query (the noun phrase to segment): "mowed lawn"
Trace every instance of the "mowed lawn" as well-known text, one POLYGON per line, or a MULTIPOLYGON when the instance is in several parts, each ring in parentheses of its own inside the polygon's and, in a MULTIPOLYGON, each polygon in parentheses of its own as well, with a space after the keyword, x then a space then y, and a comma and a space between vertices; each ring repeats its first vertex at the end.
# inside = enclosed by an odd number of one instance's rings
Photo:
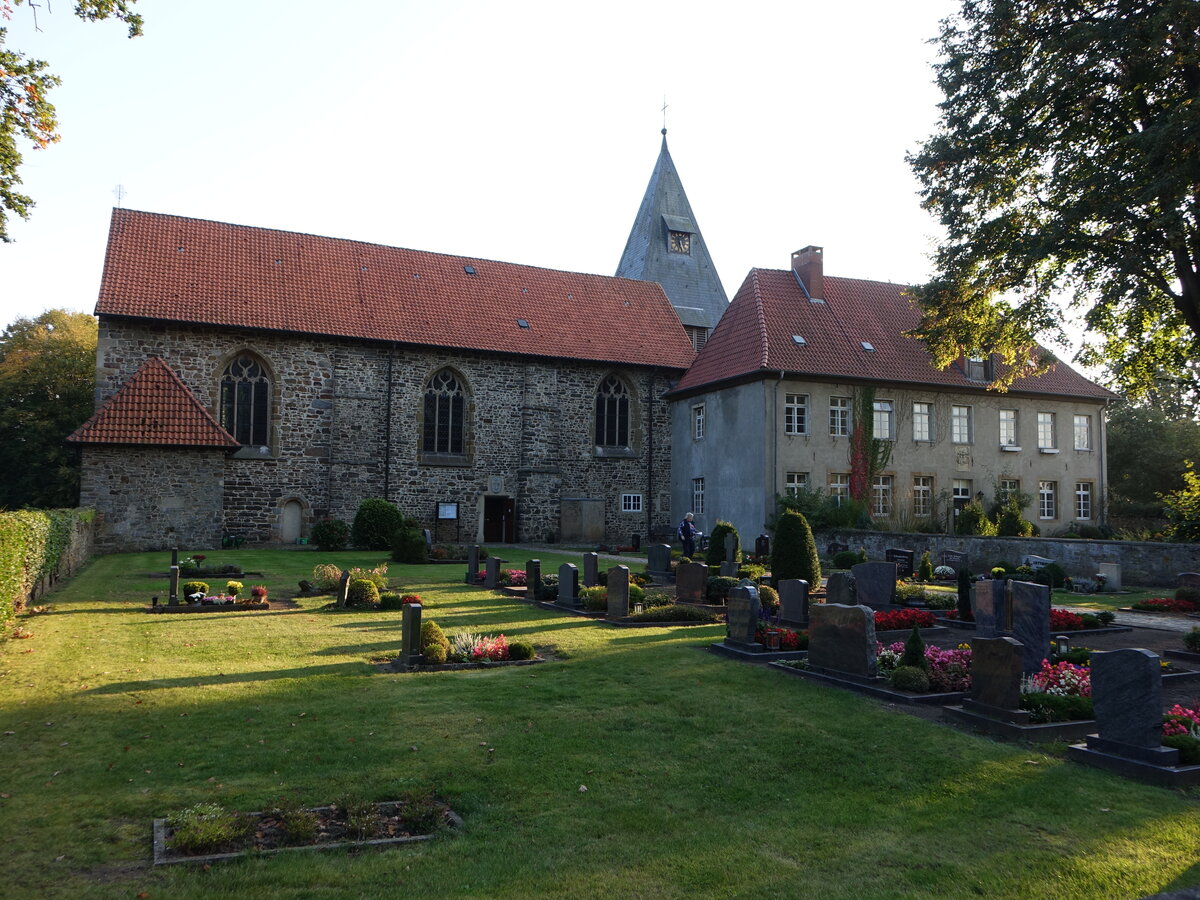
MULTIPOLYGON (((93 898, 284 897, 872 897, 947 896, 1129 898, 1200 883, 1200 796, 1147 787, 1063 761, 1058 751, 999 744, 891 710, 877 702, 715 656, 702 649, 723 635, 723 627, 617 629, 539 609, 461 584, 462 566, 390 566, 391 586, 417 591, 432 604, 425 614, 450 631, 467 627, 526 639, 558 656, 541 666, 415 675, 386 673, 376 662, 400 648, 399 612, 324 611, 328 598, 300 598, 294 611, 152 616, 141 611, 153 593, 165 596, 167 553, 100 557, 49 600, 52 611, 18 620, 34 637, 0 642, 0 834, 3 844, 0 896, 93 898), (286 795, 313 806, 348 797, 389 799, 412 787, 432 787, 464 817, 465 829, 430 843, 386 851, 295 853, 199 867, 151 867, 151 819, 205 799, 255 811, 286 795)), ((277 597, 290 597, 315 564, 375 565, 384 554, 295 551, 209 552, 210 562, 239 562, 277 597)), ((544 572, 579 557, 542 556, 544 572)), ((505 554, 522 568, 525 552, 505 554)))

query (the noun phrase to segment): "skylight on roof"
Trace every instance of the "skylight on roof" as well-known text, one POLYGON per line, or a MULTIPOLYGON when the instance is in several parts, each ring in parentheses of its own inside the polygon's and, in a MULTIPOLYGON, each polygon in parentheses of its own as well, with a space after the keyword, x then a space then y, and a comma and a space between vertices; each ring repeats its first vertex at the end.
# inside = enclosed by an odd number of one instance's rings
POLYGON ((871 343, 866 341, 860 342, 863 349, 869 352, 875 352, 875 347, 871 343))
POLYGON ((531 327, 529 322, 524 319, 518 319, 517 322, 518 326, 523 329, 527 329, 531 327))
POLYGON ((794 343, 798 346, 806 346, 807 342, 805 338, 799 335, 792 335, 792 339, 794 343))
POLYGON ((475 275, 476 271, 474 267, 468 265, 463 267, 465 274, 470 275, 475 275))

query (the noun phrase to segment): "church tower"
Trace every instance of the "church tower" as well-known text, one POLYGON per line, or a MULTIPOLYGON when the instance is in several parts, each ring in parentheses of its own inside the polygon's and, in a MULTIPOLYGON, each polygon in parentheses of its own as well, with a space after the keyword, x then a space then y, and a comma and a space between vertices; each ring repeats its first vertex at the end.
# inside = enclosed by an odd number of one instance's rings
POLYGON ((664 127, 660 153, 639 209, 616 273, 620 277, 659 283, 677 312, 695 348, 700 349, 728 305, 728 300, 717 274, 669 152, 664 127))

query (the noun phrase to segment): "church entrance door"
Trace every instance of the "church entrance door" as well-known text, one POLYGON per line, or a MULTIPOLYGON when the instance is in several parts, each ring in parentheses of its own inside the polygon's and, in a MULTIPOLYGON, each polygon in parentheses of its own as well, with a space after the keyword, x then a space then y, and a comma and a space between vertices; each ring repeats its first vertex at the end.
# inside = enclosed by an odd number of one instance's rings
POLYGON ((516 543, 516 527, 515 500, 509 497, 485 496, 484 501, 484 542, 516 543))

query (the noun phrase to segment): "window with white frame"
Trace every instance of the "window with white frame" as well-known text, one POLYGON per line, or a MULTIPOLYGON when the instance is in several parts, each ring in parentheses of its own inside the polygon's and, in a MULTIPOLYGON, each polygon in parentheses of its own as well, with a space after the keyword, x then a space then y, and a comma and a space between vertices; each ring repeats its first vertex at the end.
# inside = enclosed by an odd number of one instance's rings
POLYGON ((932 404, 927 402, 914 402, 912 406, 913 441, 933 441, 932 404))
POLYGON ((808 490, 810 482, 808 472, 786 472, 785 477, 785 490, 788 496, 796 496, 802 490, 808 490))
POLYGON ((643 511, 643 495, 639 493, 623 493, 621 496, 621 508, 623 513, 639 513, 643 511))
POLYGON ((1039 481, 1039 519, 1057 519, 1057 483, 1053 481, 1039 481))
POLYGON ((1039 449, 1052 449, 1056 447, 1055 430, 1055 414, 1051 412, 1038 412, 1037 417, 1038 445, 1039 449))
POLYGON ((704 514, 704 477, 692 478, 692 507, 691 511, 697 515, 704 514))
POLYGON ((791 435, 808 434, 808 394, 785 394, 785 433, 791 435))
POLYGON ((1017 409, 999 409, 999 441, 1001 446, 1017 446, 1017 409))
POLYGON ((705 404, 699 404, 692 407, 692 414, 693 436, 693 440, 702 440, 705 436, 705 404))
POLYGON ((1003 478, 999 480, 999 491, 1000 495, 997 499, 1002 501, 1013 495, 1019 494, 1020 490, 1020 483, 1019 479, 1003 478))
POLYGON ((892 400, 875 400, 873 404, 873 417, 874 435, 875 439, 893 440, 895 436, 894 427, 894 406, 892 400))
POLYGON ((969 502, 971 498, 972 481, 968 479, 954 479, 952 485, 952 495, 955 501, 969 502))
POLYGON ((829 477, 829 494, 834 499, 836 506, 842 506, 850 500, 850 475, 847 473, 832 473, 829 477))
POLYGON ((1075 518, 1081 520, 1089 520, 1092 516, 1092 484, 1089 482, 1077 482, 1075 485, 1075 518))
POLYGON ((933 476, 913 476, 912 501, 913 514, 918 517, 926 518, 932 515, 933 476))
POLYGON ((851 399, 847 397, 831 397, 829 403, 829 433, 833 436, 850 436, 850 409, 851 399))
POLYGON ((968 444, 972 442, 972 408, 968 406, 956 406, 951 407, 951 438, 953 443, 960 444, 968 444))
POLYGON ((872 515, 876 517, 888 517, 892 514, 893 499, 894 477, 890 475, 878 475, 873 478, 872 485, 872 515))
POLYGON ((1092 450, 1091 420, 1091 416, 1087 415, 1075 415, 1073 420, 1074 450, 1092 450))

